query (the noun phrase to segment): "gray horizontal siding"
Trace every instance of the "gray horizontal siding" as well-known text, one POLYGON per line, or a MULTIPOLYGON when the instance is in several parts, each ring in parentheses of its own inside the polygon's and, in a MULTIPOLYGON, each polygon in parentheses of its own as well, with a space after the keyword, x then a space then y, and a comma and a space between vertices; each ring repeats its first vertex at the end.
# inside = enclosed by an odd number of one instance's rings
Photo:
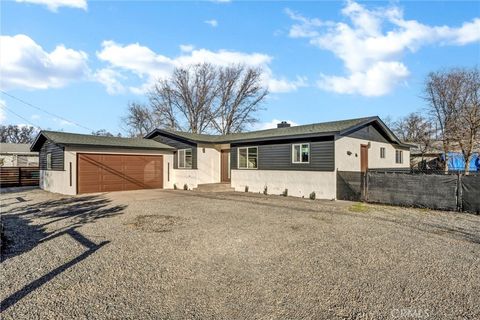
MULTIPOLYGON (((258 146, 258 170, 282 170, 305 171, 334 171, 335 166, 334 161, 334 140, 329 140, 327 141, 296 141, 271 144, 253 145, 242 145, 242 147, 254 146, 258 146), (298 163, 292 163, 292 143, 310 143, 310 163, 296 164, 298 163)), ((238 146, 231 147, 231 169, 238 169, 237 165, 238 159, 238 146)))
POLYGON ((39 153, 39 166, 41 170, 47 170, 47 154, 50 153, 52 154, 51 159, 52 157, 52 169, 50 170, 57 171, 64 171, 64 148, 56 144, 51 141, 47 140, 43 145, 39 153))
MULTIPOLYGON (((197 144, 183 141, 165 135, 159 134, 152 139, 158 142, 166 144, 173 147, 177 149, 192 149, 192 169, 197 169, 198 165, 197 156, 197 144)), ((178 170, 178 153, 174 151, 174 159, 173 168, 178 170)))

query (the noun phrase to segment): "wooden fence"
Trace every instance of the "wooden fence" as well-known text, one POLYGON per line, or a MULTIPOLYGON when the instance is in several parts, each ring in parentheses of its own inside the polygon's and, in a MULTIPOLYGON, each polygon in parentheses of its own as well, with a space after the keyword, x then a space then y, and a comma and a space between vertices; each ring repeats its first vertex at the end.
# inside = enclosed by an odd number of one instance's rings
POLYGON ((27 186, 39 186, 39 167, 0 167, 0 188, 12 187, 27 186))

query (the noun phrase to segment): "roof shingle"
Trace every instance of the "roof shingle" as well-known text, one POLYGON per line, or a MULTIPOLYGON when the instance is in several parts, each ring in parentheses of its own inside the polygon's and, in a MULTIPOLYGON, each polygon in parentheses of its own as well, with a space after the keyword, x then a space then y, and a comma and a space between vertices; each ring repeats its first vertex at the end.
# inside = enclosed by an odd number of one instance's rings
MULTIPOLYGON (((55 143, 63 145, 90 146, 113 147, 143 149, 163 149, 170 150, 175 149, 172 147, 153 140, 140 138, 131 138, 115 137, 99 136, 52 131, 42 131, 38 134, 44 136, 55 143)), ((33 150, 37 149, 35 147, 38 137, 31 148, 33 150)))

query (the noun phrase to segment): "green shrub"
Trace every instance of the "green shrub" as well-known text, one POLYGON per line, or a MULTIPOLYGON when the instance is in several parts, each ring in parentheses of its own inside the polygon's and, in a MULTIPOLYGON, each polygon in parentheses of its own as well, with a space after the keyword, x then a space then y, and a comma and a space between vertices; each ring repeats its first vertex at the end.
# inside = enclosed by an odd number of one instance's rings
POLYGON ((178 188, 176 184, 173 185, 174 190, 177 190, 178 188))
POLYGON ((285 189, 282 193, 282 195, 286 197, 287 195, 288 197, 288 189, 285 189))
POLYGON ((316 198, 316 194, 314 191, 310 193, 309 197, 311 200, 315 200, 316 198))
POLYGON ((249 192, 249 187, 247 186, 245 186, 245 192, 249 192))
POLYGON ((268 188, 266 185, 264 188, 263 194, 266 195, 268 194, 268 188))
POLYGON ((185 183, 183 189, 186 190, 188 190, 188 185, 186 184, 185 183))

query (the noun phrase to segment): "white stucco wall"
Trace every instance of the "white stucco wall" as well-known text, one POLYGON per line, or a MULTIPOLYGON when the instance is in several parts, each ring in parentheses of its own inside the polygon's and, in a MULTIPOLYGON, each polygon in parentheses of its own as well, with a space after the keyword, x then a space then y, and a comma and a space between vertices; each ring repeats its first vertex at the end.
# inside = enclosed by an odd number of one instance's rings
POLYGON ((144 150, 146 151, 119 149, 113 149, 83 148, 65 148, 64 157, 64 171, 40 170, 40 187, 45 190, 56 193, 71 195, 75 195, 77 192, 76 188, 77 182, 77 153, 90 153, 113 154, 127 154, 150 155, 163 155, 164 168, 163 181, 164 188, 169 189, 173 188, 173 155, 171 151, 153 150, 144 150), (72 183, 70 186, 70 162, 72 165, 72 183), (170 174, 168 171, 170 167, 170 174))
POLYGON ((410 150, 403 150, 403 163, 399 164, 395 163, 395 148, 392 144, 347 137, 341 137, 335 141, 335 165, 337 170, 344 171, 360 171, 360 149, 362 144, 367 144, 370 142, 371 145, 368 151, 368 168, 410 168, 410 150), (380 158, 380 148, 384 146, 386 151, 384 159, 380 158), (349 150, 352 154, 350 155, 346 154, 349 150))
POLYGON ((231 172, 231 184, 235 191, 244 192, 247 185, 250 192, 263 192, 266 185, 269 194, 282 194, 285 189, 288 189, 288 196, 304 197, 307 198, 313 190, 315 191, 317 199, 336 199, 336 172, 306 171, 289 171, 267 170, 242 170, 238 169, 231 172))
POLYGON ((179 189, 183 189, 185 184, 187 184, 189 189, 192 189, 198 186, 198 184, 216 183, 220 182, 220 151, 211 147, 206 147, 199 145, 197 151, 197 169, 175 169, 173 181, 179 189))

